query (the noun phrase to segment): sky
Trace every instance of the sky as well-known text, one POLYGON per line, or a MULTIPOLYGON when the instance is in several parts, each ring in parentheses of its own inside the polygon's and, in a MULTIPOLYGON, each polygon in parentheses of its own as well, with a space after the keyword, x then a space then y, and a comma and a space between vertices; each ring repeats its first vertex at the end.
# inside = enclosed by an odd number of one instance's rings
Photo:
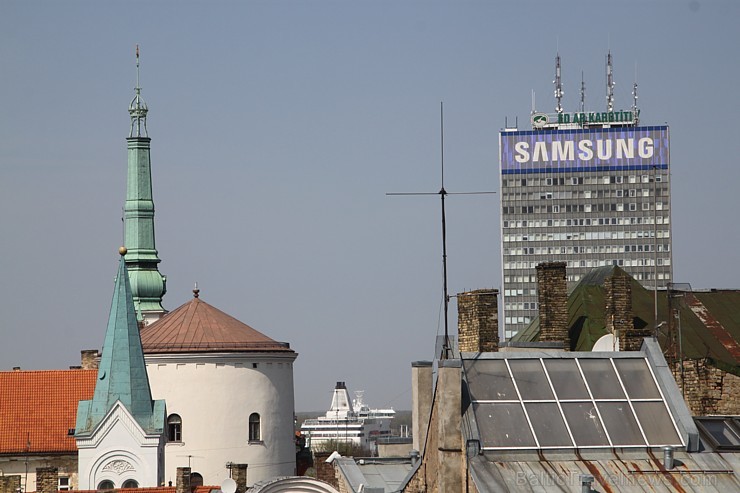
MULTIPOLYGON (((536 110, 553 113, 554 55, 561 53, 565 111, 578 110, 581 73, 586 81, 586 107, 603 112, 605 105, 605 56, 610 49, 614 59, 615 109, 630 109, 632 83, 637 79, 642 124, 670 124, 674 280, 699 288, 740 288, 737 266, 740 236, 734 213, 740 205, 738 60, 740 4, 737 0, 542 1, 378 1, 128 2, 3 0, 0 4, 0 318, 0 370, 65 368, 79 364, 80 350, 102 347, 122 234, 121 212, 125 197, 129 103, 135 92, 135 45, 140 45, 142 96, 147 103, 160 271, 168 277, 164 306, 171 311, 189 300, 197 281, 201 299, 299 352, 294 369, 296 411, 327 410, 336 381, 346 381, 350 391, 363 390, 370 406, 411 409, 411 362, 433 359, 435 335, 443 333, 441 224, 439 196, 386 196, 391 192, 438 192, 441 186, 440 103, 444 103, 444 188, 449 192, 498 191, 498 133, 509 121, 526 130, 534 96, 536 110)), ((446 201, 449 293, 501 286, 499 195, 450 195, 446 201)), ((456 332, 455 299, 450 304, 450 328, 456 332)))

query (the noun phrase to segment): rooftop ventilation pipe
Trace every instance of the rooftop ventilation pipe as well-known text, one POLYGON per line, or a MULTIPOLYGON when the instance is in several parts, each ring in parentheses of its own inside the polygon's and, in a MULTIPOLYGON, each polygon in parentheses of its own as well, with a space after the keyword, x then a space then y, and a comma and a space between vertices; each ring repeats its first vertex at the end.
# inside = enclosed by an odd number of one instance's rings
POLYGON ((665 446, 667 447, 663 447, 664 456, 663 457, 663 464, 666 470, 670 470, 674 468, 674 448, 670 446, 665 446))

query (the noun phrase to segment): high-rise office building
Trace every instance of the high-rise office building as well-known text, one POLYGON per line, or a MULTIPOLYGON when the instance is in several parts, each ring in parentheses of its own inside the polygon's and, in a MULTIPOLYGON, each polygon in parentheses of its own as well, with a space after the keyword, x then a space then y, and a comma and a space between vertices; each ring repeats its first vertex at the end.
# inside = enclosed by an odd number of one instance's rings
POLYGON ((566 261, 569 288, 594 268, 607 265, 618 265, 649 289, 665 287, 672 279, 670 200, 670 150, 668 125, 644 126, 640 124, 635 85, 633 90, 634 102, 630 111, 614 111, 613 103, 610 54, 607 65, 607 110, 602 112, 584 111, 582 91, 581 111, 570 113, 562 111, 559 55, 556 66, 556 112, 552 114, 533 112, 531 116, 532 130, 506 128, 500 132, 500 177, 504 336, 507 340, 528 325, 537 314, 536 264, 548 261, 566 261))

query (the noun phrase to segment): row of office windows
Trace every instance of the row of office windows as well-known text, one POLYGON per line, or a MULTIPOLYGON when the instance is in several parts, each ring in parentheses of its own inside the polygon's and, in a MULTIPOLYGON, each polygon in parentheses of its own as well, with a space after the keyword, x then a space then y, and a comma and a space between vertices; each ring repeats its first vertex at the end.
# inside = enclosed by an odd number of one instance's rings
MULTIPOLYGON (((580 199, 596 199, 618 197, 631 197, 635 198, 640 197, 653 197, 653 189, 645 188, 643 189, 617 189, 595 190, 576 190, 521 192, 503 193, 501 198, 505 201, 522 201, 545 200, 558 200, 563 199, 567 200, 580 199)), ((667 188, 659 188, 655 190, 655 195, 660 196, 667 196, 668 192, 667 188)))
MULTIPOLYGON (((655 251, 655 245, 649 244, 634 244, 630 245, 611 245, 559 247, 544 246, 542 247, 529 247, 504 249, 504 256, 541 255, 585 254, 590 254, 631 253, 643 253, 655 251)), ((671 247, 667 244, 658 244, 657 252, 669 252, 671 247)))
MULTIPOLYGON (((566 260, 567 268, 592 268, 613 265, 623 267, 631 267, 656 266, 656 259, 652 258, 640 258, 638 259, 624 259, 584 260, 566 260)), ((535 269, 537 264, 541 262, 535 261, 531 262, 525 261, 504 261, 503 266, 504 270, 527 269, 535 269)), ((672 261, 668 258, 657 258, 657 266, 670 266, 672 261)))
MULTIPOLYGON (((508 315, 505 319, 505 324, 508 326, 512 324, 529 324, 531 321, 531 317, 524 316, 520 316, 516 317, 514 316, 510 317, 508 315)), ((507 338, 512 337, 516 332, 512 331, 507 331, 507 338)))
POLYGON ((505 303, 505 310, 537 310, 538 307, 536 302, 522 302, 520 303, 505 303))
MULTIPOLYGON (((536 288, 523 288, 519 289, 504 289, 504 297, 517 296, 536 296, 537 292, 536 288)), ((536 275, 532 277, 535 277, 534 281, 536 281, 536 275)))
MULTIPOLYGON (((537 280, 535 275, 527 275, 517 276, 509 275, 504 277, 504 283, 535 283, 537 280)), ((512 289, 504 290, 504 297, 521 296, 536 296, 536 289, 522 288, 520 289, 512 289)), ((654 273, 652 272, 645 273, 641 272, 632 272, 632 277, 638 280, 650 280, 654 279, 654 273)), ((582 275, 570 273, 566 277, 567 283, 574 283, 580 281, 582 275)), ((670 279, 669 273, 658 273, 658 280, 670 279)))
MULTIPOLYGON (((182 418, 177 414, 171 414, 167 419, 167 437, 169 442, 183 442, 183 437, 182 418)), ((259 413, 253 413, 249 415, 248 426, 248 442, 261 442, 261 419, 259 413)))
POLYGON ((660 201, 653 204, 649 202, 607 203, 588 204, 544 205, 513 206, 509 205, 501 207, 503 215, 510 214, 564 213, 575 213, 614 212, 633 211, 668 210, 668 204, 660 201))
POLYGON ((603 226, 616 225, 623 226, 641 224, 669 224, 670 221, 669 216, 661 216, 651 217, 617 217, 595 218, 546 219, 528 220, 503 220, 503 229, 514 228, 538 228, 555 227, 578 226, 603 226))
MULTIPOLYGON (((649 174, 639 175, 594 175, 572 176, 542 177, 537 177, 510 179, 506 179, 502 180, 503 187, 521 187, 564 186, 591 185, 602 184, 606 185, 611 184, 619 184, 626 183, 630 184, 641 183, 653 183, 653 176, 649 174)), ((655 182, 668 182, 668 174, 658 173, 655 177, 655 182)))
MULTIPOLYGON (((584 232, 567 232, 545 233, 533 233, 517 235, 503 235, 503 243, 509 243, 513 242, 568 241, 609 240, 646 239, 655 238, 657 232, 657 238, 670 238, 670 230, 662 230, 654 231, 648 230, 646 231, 606 231, 584 232)), ((659 252, 661 247, 659 246, 659 252)))

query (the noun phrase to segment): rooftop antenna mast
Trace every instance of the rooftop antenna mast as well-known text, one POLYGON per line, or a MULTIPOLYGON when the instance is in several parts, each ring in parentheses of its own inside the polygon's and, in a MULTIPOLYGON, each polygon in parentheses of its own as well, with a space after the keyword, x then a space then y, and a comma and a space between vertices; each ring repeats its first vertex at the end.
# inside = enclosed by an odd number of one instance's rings
POLYGON ((607 111, 609 112, 613 112, 614 102, 614 89, 615 83, 613 79, 613 72, 612 55, 609 49, 607 57, 606 76, 607 81, 606 86, 607 95, 606 93, 607 111))
POLYGON ((582 70, 582 77, 580 93, 580 110, 582 113, 585 112, 585 85, 584 74, 582 70))
POLYGON ((639 124, 639 120, 638 99, 638 94, 637 71, 637 64, 635 64, 635 80, 633 86, 632 94, 633 98, 632 112, 635 125, 639 124))
POLYGON ((443 279, 444 313, 444 341, 441 355, 441 359, 447 359, 451 357, 452 348, 450 344, 448 314, 450 297, 448 293, 447 259, 446 236, 446 225, 445 196, 450 195, 475 194, 489 194, 496 193, 491 191, 469 192, 447 192, 444 186, 444 131, 443 102, 440 102, 440 140, 441 162, 441 189, 437 193, 429 192, 407 193, 385 193, 389 196, 394 195, 439 195, 441 200, 442 241, 443 279))
POLYGON ((555 109, 557 114, 562 114, 563 110, 562 103, 562 98, 564 93, 562 88, 561 71, 561 59, 558 51, 556 56, 556 60, 555 79, 553 82, 555 86, 554 94, 557 102, 555 109))

